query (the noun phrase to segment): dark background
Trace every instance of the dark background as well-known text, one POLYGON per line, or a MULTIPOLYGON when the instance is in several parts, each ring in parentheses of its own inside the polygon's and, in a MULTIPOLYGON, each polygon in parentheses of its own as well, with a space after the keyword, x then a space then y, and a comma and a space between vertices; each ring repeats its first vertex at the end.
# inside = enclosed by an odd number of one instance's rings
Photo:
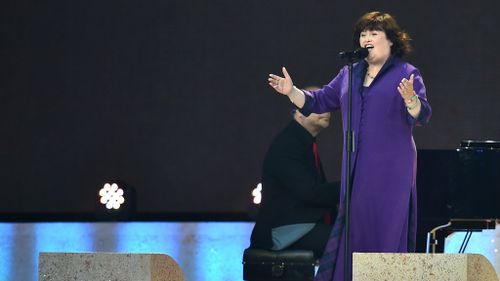
MULTIPOLYGON (((417 148, 428 150, 453 150, 464 139, 500 139, 500 87, 498 82, 500 61, 497 52, 499 45, 500 1, 435 1, 344 1, 318 0, 242 1, 238 0, 216 1, 177 0, 171 1, 3 1, 0 5, 1 42, 0 49, 0 176, 1 182, 0 213, 4 215, 48 213, 73 214, 93 212, 98 189, 107 181, 119 179, 134 187, 137 193, 137 212, 144 214, 246 214, 250 204, 250 192, 260 180, 260 169, 264 154, 272 138, 289 120, 290 102, 266 85, 269 72, 279 73, 281 66, 286 66, 299 87, 327 84, 344 64, 335 56, 338 51, 351 48, 353 23, 365 12, 377 9, 391 13, 412 37, 415 52, 407 59, 421 70, 434 113, 430 125, 414 130, 417 148)), ((330 179, 339 179, 342 136, 337 112, 332 127, 320 136, 320 152, 330 179)))

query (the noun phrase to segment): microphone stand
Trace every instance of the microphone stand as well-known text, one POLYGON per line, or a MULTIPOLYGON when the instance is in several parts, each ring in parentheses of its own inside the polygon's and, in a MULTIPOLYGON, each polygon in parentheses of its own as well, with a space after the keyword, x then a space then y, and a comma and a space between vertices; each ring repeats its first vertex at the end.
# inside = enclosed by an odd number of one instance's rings
POLYGON ((352 83, 353 61, 351 57, 348 62, 348 98, 347 117, 346 140, 346 150, 345 187, 345 201, 344 203, 345 207, 344 246, 345 251, 344 254, 344 281, 350 281, 351 256, 350 252, 349 235, 350 214, 351 180, 351 164, 352 154, 354 151, 354 133, 352 129, 352 83))
POLYGON ((346 158, 344 175, 345 181, 345 196, 344 205, 345 215, 344 238, 344 281, 350 281, 350 273, 352 256, 350 253, 349 234, 350 214, 351 184, 351 164, 352 154, 355 149, 354 131, 352 129, 352 83, 353 63, 357 60, 364 58, 368 55, 367 49, 360 49, 350 52, 340 52, 338 57, 348 59, 348 98, 347 117, 346 140, 345 138, 346 146, 346 158))

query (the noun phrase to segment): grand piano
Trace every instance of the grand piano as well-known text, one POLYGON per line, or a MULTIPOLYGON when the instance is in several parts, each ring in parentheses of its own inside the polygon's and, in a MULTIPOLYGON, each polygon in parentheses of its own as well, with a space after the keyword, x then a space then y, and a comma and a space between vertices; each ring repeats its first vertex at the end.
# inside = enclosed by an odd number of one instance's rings
MULTIPOLYGON (((445 230, 449 232, 461 229, 475 231, 482 229, 494 228, 495 220, 500 218, 500 141, 463 140, 457 149, 449 150, 418 150, 417 182, 418 215, 417 238, 417 252, 426 252, 428 244, 427 238, 429 232, 438 226, 450 224, 445 230)), ((435 252, 443 252, 443 243, 437 243, 435 252)))

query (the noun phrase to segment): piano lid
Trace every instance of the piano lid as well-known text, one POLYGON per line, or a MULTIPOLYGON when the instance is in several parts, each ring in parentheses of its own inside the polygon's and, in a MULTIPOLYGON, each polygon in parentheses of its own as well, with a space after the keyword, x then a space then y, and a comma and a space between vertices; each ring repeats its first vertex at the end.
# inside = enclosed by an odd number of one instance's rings
POLYGON ((467 149, 492 149, 497 150, 495 149, 500 149, 500 141, 490 140, 462 140, 460 146, 460 148, 467 149))

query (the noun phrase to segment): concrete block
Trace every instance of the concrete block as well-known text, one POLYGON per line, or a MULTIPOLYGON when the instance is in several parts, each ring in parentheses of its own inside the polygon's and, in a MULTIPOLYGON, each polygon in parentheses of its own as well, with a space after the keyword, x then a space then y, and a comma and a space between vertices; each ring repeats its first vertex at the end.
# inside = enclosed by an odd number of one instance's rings
POLYGON ((392 253, 353 253, 353 281, 372 281, 376 280, 393 281, 499 281, 496 271, 491 264, 484 256, 477 254, 414 254, 392 253))
POLYGON ((117 281, 184 281, 183 273, 177 263, 170 256, 163 254, 147 254, 125 253, 105 253, 101 252, 93 253, 51 253, 43 252, 39 254, 39 281, 109 281, 107 280, 117 281))

